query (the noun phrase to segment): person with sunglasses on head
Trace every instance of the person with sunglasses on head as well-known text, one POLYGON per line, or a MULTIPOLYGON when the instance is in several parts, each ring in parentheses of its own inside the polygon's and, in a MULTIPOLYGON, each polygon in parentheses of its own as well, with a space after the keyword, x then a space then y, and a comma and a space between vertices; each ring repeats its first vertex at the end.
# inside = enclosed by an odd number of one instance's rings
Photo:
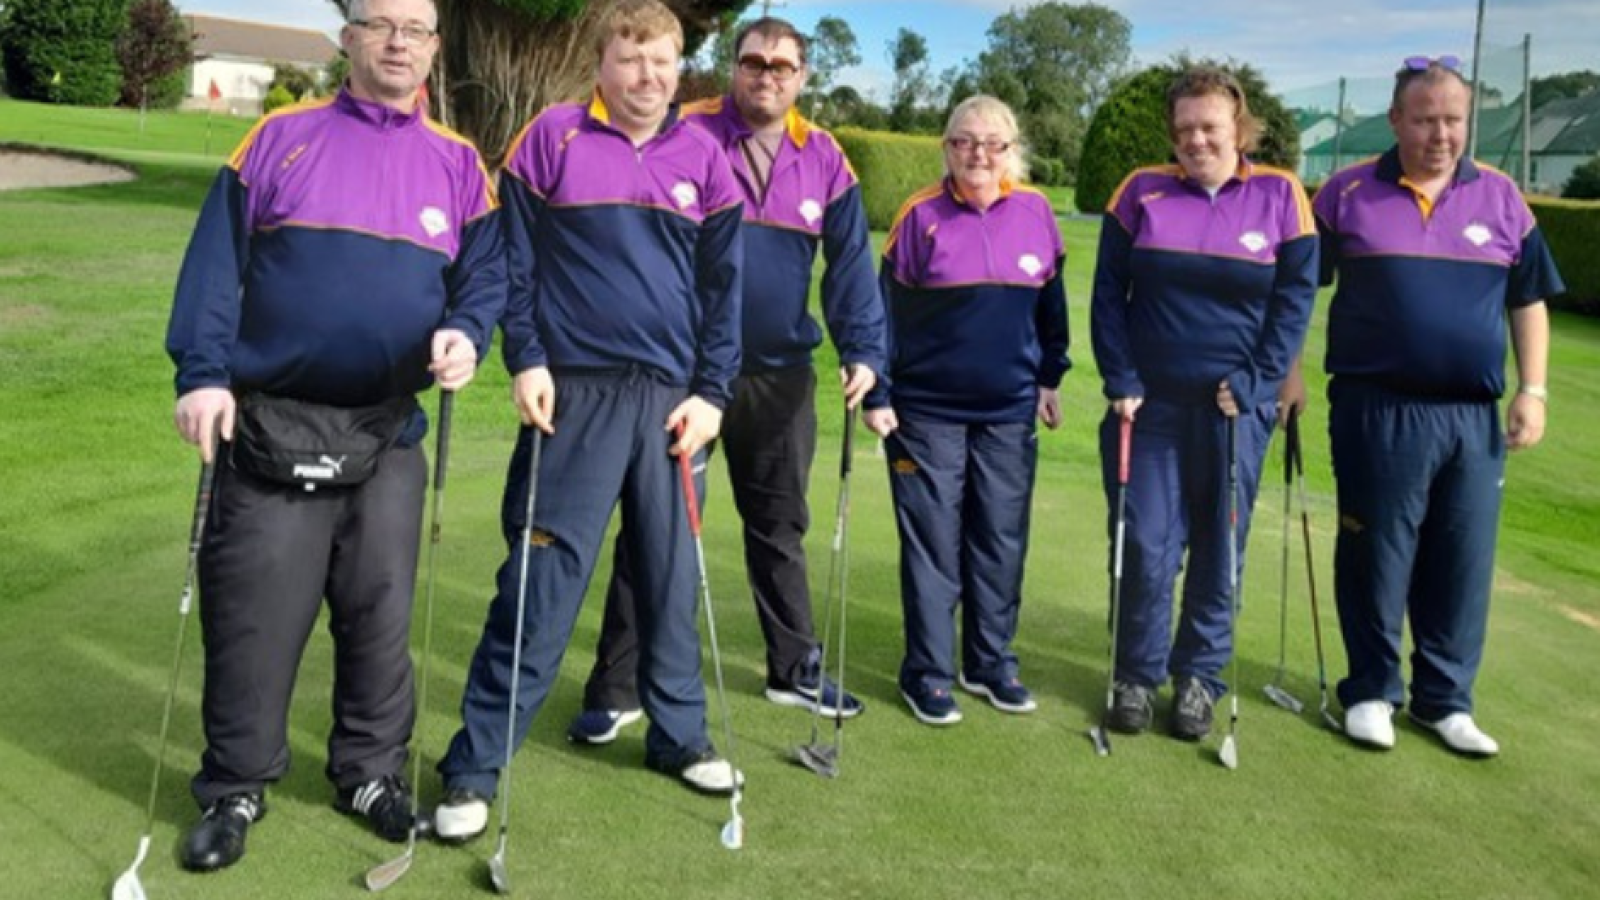
POLYGON ((1506 451, 1535 447, 1545 432, 1549 323, 1544 298, 1565 289, 1528 205, 1512 179, 1465 156, 1472 92, 1456 57, 1408 57, 1397 73, 1388 118, 1397 143, 1384 154, 1335 173, 1312 201, 1322 244, 1321 281, 1338 285, 1329 309, 1326 354, 1331 445, 1340 516, 1335 555, 1335 592, 1349 670, 1338 686, 1346 734, 1360 745, 1387 750, 1396 743, 1392 714, 1404 706, 1412 720, 1464 756, 1493 757, 1500 745, 1475 723, 1473 691, 1486 635, 1506 451), (1518 379, 1501 424, 1498 403, 1506 392, 1505 363, 1508 323, 1518 379), (1413 644, 1409 705, 1400 662, 1403 629, 1409 617, 1413 644))
POLYGON ((1063 276, 1064 250, 1053 210, 1046 196, 1021 184, 1027 167, 1015 116, 1006 103, 982 94, 962 101, 951 111, 944 136, 945 179, 909 197, 897 215, 884 249, 879 279, 890 317, 890 372, 865 399, 866 425, 884 441, 900 540, 900 575, 906 649, 898 679, 903 698, 918 721, 935 726, 954 724, 963 717, 952 691, 957 684, 1006 713, 1031 713, 1037 703, 1020 679, 1013 643, 1018 627, 1037 453, 1036 417, 1052 430, 1060 424, 1059 383, 1071 364, 1063 276), (960 672, 955 661, 957 607, 962 610, 960 672))
POLYGON ((468 384, 505 304, 504 262, 497 200, 480 156, 467 140, 431 121, 420 91, 439 45, 432 0, 354 0, 339 38, 351 70, 337 96, 275 111, 255 126, 224 167, 204 204, 179 277, 166 344, 177 369, 176 424, 182 436, 220 464, 198 571, 206 658, 202 715, 207 743, 191 788, 205 815, 185 838, 179 860, 190 870, 218 870, 241 859, 248 830, 266 812, 265 789, 286 774, 290 761, 287 725, 289 702, 302 653, 326 596, 334 650, 333 725, 326 769, 340 810, 364 818, 388 841, 406 841, 412 826, 410 787, 402 778, 415 716, 409 631, 427 468, 420 444, 429 424, 413 396, 433 383, 452 392, 468 384), (310 450, 304 464, 276 463, 310 450))
POLYGON ((1211 731, 1214 703, 1230 688, 1219 676, 1234 652, 1233 585, 1244 564, 1241 552, 1230 574, 1230 547, 1244 545, 1262 466, 1276 418, 1279 391, 1304 339, 1315 297, 1317 244, 1307 196, 1294 174, 1249 160, 1261 131, 1238 80, 1223 70, 1202 66, 1181 73, 1167 89, 1166 117, 1175 163, 1139 169, 1128 175, 1111 198, 1102 226, 1091 310, 1092 341, 1109 407, 1100 429, 1103 482, 1111 510, 1116 504, 1122 419, 1132 422, 1130 466, 1127 479, 1124 578, 1116 632, 1113 698, 1106 725, 1132 735, 1150 727, 1157 690, 1170 678, 1174 694, 1167 730, 1180 740, 1201 740, 1211 731), (1176 630, 1172 624, 1173 588, 1188 555, 1176 630), (1239 497, 1229 498, 1229 459, 1237 460, 1239 497), (1229 521, 1236 500, 1238 523, 1229 521))
MULTIPOLYGON (((742 298, 742 366, 724 417, 721 438, 737 508, 743 521, 746 571, 767 648, 767 699, 779 704, 851 717, 864 710, 858 698, 841 692, 820 670, 821 651, 815 636, 803 541, 810 523, 807 493, 817 434, 813 353, 823 332, 807 309, 813 265, 820 246, 825 263, 821 286, 822 313, 839 354, 845 404, 856 407, 884 368, 885 321, 872 267, 872 253, 859 184, 833 136, 803 118, 794 105, 808 75, 805 36, 783 19, 763 18, 742 26, 735 38, 737 54, 730 95, 686 106, 685 120, 708 131, 727 153, 744 202, 745 277, 742 298)), ((618 540, 604 621, 582 711, 569 728, 569 738, 582 746, 607 743, 640 715, 635 679, 639 659, 632 569, 626 543, 618 540)))
POLYGON ((684 122, 674 102, 684 31, 675 14, 659 0, 616 0, 598 13, 593 31, 597 86, 589 102, 556 104, 538 115, 515 137, 501 179, 510 281, 503 350, 522 424, 508 469, 501 519, 508 550, 464 687, 461 726, 437 767, 447 792, 435 815, 436 837, 465 842, 483 832, 508 750, 523 743, 556 678, 615 508, 640 592, 641 701, 652 722, 645 738, 645 764, 706 793, 733 793, 741 776, 709 741, 696 612, 697 561, 676 458, 698 457, 717 434, 738 368, 742 201, 725 156, 709 134, 684 122), (533 523, 525 520, 530 478, 537 479, 533 523), (518 628, 519 594, 528 600, 518 628), (521 661, 512 697, 513 659, 521 661), (544 434, 537 455, 534 430, 544 434))

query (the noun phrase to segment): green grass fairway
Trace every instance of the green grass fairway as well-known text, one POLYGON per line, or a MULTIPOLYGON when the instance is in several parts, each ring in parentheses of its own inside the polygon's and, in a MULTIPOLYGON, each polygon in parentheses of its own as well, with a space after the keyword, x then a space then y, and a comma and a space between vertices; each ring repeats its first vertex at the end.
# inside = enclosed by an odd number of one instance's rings
MULTIPOLYGON (((746 789, 747 848, 730 854, 717 841, 729 807, 644 770, 642 727, 605 749, 574 749, 562 735, 577 707, 600 621, 594 589, 560 679, 516 760, 509 865, 517 896, 529 898, 783 898, 1280 900, 1284 898, 1576 898, 1600 895, 1600 462, 1600 322, 1557 316, 1547 442, 1510 462, 1491 640, 1478 691, 1480 720, 1505 746, 1495 761, 1459 760, 1407 723, 1392 754, 1369 753, 1268 703, 1260 692, 1277 663, 1282 481, 1277 455, 1269 463, 1250 544, 1241 644, 1239 771, 1216 763, 1217 740, 1188 746, 1156 734, 1116 740, 1112 758, 1095 758, 1085 734, 1104 698, 1106 517, 1093 433, 1103 408, 1088 342, 1087 297, 1098 223, 1066 222, 1075 368, 1064 383, 1065 426, 1044 435, 1019 652, 1041 707, 1032 717, 1007 717, 968 697, 962 725, 938 731, 914 722, 895 692, 901 646, 896 541, 883 464, 869 439, 858 439, 850 536, 850 685, 870 707, 847 727, 842 777, 826 782, 786 761, 791 747, 808 739, 809 718, 764 701, 762 643, 743 579, 736 521, 721 470, 713 473, 705 539, 746 789)), ((140 833, 176 630, 197 462, 172 431, 171 367, 161 349, 174 275, 214 165, 173 155, 136 163, 144 178, 128 185, 0 194, 0 616, 0 897, 101 898, 132 859, 140 833)), ((320 628, 307 648, 289 732, 295 762, 237 868, 207 877, 182 873, 173 854, 196 813, 186 787, 201 750, 199 621, 192 617, 144 885, 154 898, 362 898, 361 874, 398 851, 334 812, 325 776, 332 646, 320 628)), ((458 404, 438 577, 433 676, 418 725, 428 803, 439 794, 431 769, 456 725, 458 700, 500 557, 499 493, 515 425, 498 352, 458 404)), ((121 115, 0 102, 0 137, 113 152, 194 153, 195 120, 151 116, 152 146, 94 124, 121 115)), ((1319 377, 1308 432, 1316 560, 1331 678, 1344 672, 1329 574, 1334 517, 1319 377)), ((410 873, 387 897, 483 897, 493 836, 461 849, 424 844, 410 873)), ((836 381, 824 376, 822 441, 813 487, 812 571, 820 587, 828 567, 840 429, 836 381)), ((1296 532, 1289 595, 1289 688, 1314 707, 1317 694, 1309 608, 1296 532)), ((1310 345, 1320 357, 1323 309, 1310 345)))

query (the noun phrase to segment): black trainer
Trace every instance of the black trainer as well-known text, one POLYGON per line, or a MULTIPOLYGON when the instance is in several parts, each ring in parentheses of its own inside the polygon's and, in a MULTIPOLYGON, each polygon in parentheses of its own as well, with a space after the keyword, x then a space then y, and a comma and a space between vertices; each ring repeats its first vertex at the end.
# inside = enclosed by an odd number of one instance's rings
POLYGON ((339 790, 335 806, 340 812, 365 818, 380 837, 394 843, 407 841, 412 824, 412 800, 410 791, 404 779, 395 773, 377 778, 355 787, 339 790))
POLYGON ((1203 682, 1197 677, 1189 676, 1176 685, 1176 695, 1172 709, 1170 731, 1173 737, 1187 741, 1198 741, 1209 735, 1213 721, 1213 699, 1203 682))
POLYGON ((1153 690, 1144 686, 1120 681, 1114 684, 1112 705, 1107 717, 1106 724, 1111 730, 1128 735, 1141 733, 1149 728, 1153 719, 1153 690))
POLYGON ((199 872, 213 871, 233 865, 244 855, 249 826, 266 815, 266 806, 262 794, 246 792, 227 796, 216 801, 204 811, 202 818, 187 834, 179 859, 184 868, 199 872))

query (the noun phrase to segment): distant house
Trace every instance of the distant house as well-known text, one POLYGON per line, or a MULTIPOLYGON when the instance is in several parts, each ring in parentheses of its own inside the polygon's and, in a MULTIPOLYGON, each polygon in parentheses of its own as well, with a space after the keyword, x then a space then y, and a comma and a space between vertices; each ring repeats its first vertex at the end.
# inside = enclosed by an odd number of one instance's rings
POLYGON ((184 108, 197 109, 209 108, 242 116, 255 116, 261 113, 263 100, 273 80, 273 64, 289 64, 319 75, 340 50, 331 38, 319 31, 237 20, 207 15, 190 14, 183 16, 193 38, 196 61, 191 70, 184 108))

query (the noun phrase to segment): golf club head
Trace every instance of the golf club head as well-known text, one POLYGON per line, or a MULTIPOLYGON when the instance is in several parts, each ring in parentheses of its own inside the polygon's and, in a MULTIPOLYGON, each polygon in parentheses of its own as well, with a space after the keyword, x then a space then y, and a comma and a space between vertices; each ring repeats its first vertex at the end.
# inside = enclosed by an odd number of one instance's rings
POLYGON ((1263 690, 1267 697, 1278 706, 1297 714, 1303 712, 1303 703, 1274 682, 1265 686, 1263 690))
POLYGON ((1094 747, 1096 755, 1103 757, 1111 755, 1111 745, 1108 733, 1102 725, 1097 724, 1088 731, 1088 735, 1094 747))
POLYGON ((502 895, 510 893, 511 887, 504 859, 504 849, 503 845, 489 861, 489 867, 490 881, 495 891, 502 895))
POLYGON ((408 872, 414 858, 415 850, 415 841, 414 836, 402 855, 371 868, 365 875, 364 882, 369 892, 380 892, 390 887, 408 872))
POLYGON ((837 778, 839 773, 837 754, 831 745, 809 744, 799 746, 794 749, 794 760, 817 775, 828 778, 837 778))
POLYGON ((147 855, 151 838, 147 833, 141 837, 135 860, 129 866, 116 880, 113 885, 111 895, 112 900, 148 900, 137 871, 147 855))
POLYGON ((743 848, 745 829, 743 820, 735 807, 732 817, 724 825, 721 830, 720 837, 721 842, 725 849, 736 851, 743 848))
POLYGON ((1322 720, 1327 727, 1336 733, 1343 734, 1343 727, 1336 717, 1332 714, 1326 705, 1321 707, 1320 713, 1322 720))
POLYGON ((1230 734, 1224 740, 1219 752, 1219 759, 1223 766, 1230 770, 1236 770, 1238 766, 1238 757, 1236 741, 1234 736, 1230 734))

